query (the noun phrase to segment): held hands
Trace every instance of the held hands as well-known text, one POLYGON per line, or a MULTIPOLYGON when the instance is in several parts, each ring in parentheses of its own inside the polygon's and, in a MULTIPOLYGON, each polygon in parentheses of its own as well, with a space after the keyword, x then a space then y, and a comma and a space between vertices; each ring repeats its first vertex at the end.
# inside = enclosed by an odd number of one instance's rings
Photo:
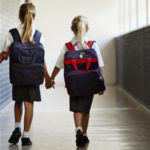
POLYGON ((46 89, 48 89, 52 87, 55 88, 54 86, 55 84, 54 80, 58 73, 59 73, 60 70, 61 69, 55 66, 55 68, 53 70, 51 77, 49 75, 46 68, 46 64, 44 65, 45 71, 45 85, 46 89))
POLYGON ((45 80, 45 85, 46 89, 53 88, 51 87, 56 88, 54 87, 55 83, 54 80, 51 78, 49 78, 45 80))

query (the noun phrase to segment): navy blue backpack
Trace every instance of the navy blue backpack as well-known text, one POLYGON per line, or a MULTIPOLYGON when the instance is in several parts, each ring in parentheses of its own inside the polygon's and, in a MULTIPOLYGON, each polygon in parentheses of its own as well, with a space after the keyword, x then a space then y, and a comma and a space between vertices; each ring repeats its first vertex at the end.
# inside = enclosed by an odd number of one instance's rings
POLYGON ((11 29, 10 32, 13 38, 14 42, 11 44, 10 49, 10 82, 14 85, 21 85, 26 86, 39 85, 43 83, 44 77, 44 50, 43 46, 40 42, 41 33, 37 30, 35 31, 34 38, 35 43, 31 44, 22 44, 21 39, 19 33, 17 29, 11 29))
POLYGON ((96 94, 100 92, 100 91, 104 91, 105 89, 104 79, 101 77, 100 70, 98 62, 98 60, 96 52, 92 47, 94 41, 88 41, 90 42, 86 43, 88 45, 89 49, 75 51, 75 45, 71 45, 73 44, 71 42, 67 43, 66 44, 68 50, 65 54, 64 63, 64 77, 67 90, 69 95, 72 96, 86 96, 96 94))

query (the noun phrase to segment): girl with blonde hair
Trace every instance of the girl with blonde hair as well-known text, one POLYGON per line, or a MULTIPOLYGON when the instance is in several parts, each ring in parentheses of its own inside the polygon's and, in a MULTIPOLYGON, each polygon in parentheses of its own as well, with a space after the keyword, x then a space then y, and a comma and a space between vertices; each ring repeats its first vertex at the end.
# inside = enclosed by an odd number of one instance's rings
MULTIPOLYGON (((92 103, 93 99, 93 95, 89 95, 91 96, 79 96, 71 97, 70 95, 70 111, 74 112, 74 118, 76 129, 76 143, 77 147, 82 147, 89 143, 89 140, 87 136, 87 131, 89 119, 90 110, 92 103)), ((86 36, 87 31, 88 33, 89 28, 87 18, 84 16, 78 16, 74 18, 72 22, 71 29, 73 32, 75 36, 74 37, 71 41, 71 44, 74 48, 76 50, 74 51, 90 49, 89 48, 87 44, 89 40, 88 39, 86 36)), ((61 68, 64 68, 64 55, 68 50, 68 49, 65 44, 65 46, 62 49, 60 54, 57 60, 56 65, 52 73, 51 78, 51 87, 53 86, 54 88, 55 81, 54 83, 55 78, 59 72, 61 68)), ((95 41, 92 46, 92 50, 93 49, 96 51, 98 59, 98 62, 101 73, 102 75, 102 69, 100 68, 104 66, 103 62, 98 45, 97 45, 95 41)), ((104 93, 103 91, 98 94, 102 95, 104 93)))
MULTIPOLYGON (((29 132, 33 116, 33 113, 34 101, 40 102, 41 100, 40 90, 39 85, 32 85, 28 86, 22 85, 13 85, 12 88, 12 93, 13 99, 15 102, 14 110, 15 122, 15 128, 9 140, 9 143, 16 144, 18 143, 21 136, 22 135, 22 146, 25 146, 32 145, 32 143, 30 139, 29 132), (22 106, 24 102, 25 111, 24 118, 24 129, 23 136, 21 133, 21 126, 22 110, 23 112, 22 106)), ((36 31, 33 25, 33 22, 36 16, 35 7, 32 3, 25 3, 21 5, 19 12, 19 18, 21 22, 21 23, 18 28, 15 29, 15 33, 16 31, 18 36, 16 37, 20 39, 20 45, 28 46, 33 45, 36 43, 35 38, 36 31)), ((6 40, 3 46, 2 51, 0 54, 0 63, 5 59, 5 55, 9 53, 8 49, 13 45, 12 43, 16 42, 13 35, 11 33, 11 29, 6 40)), ((50 78, 46 68, 46 64, 45 64, 43 54, 42 56, 42 60, 40 60, 44 65, 41 66, 44 68, 44 73, 46 84, 46 89, 50 83, 50 78)), ((39 45, 40 43, 43 48, 43 40, 42 35, 40 39, 39 37, 39 45)), ((14 59, 11 56, 10 57, 10 59, 14 59)), ((36 52, 39 49, 35 49, 36 52)), ((28 61, 30 58, 29 56, 29 59, 27 58, 28 61)), ((23 55, 22 60, 24 56, 23 55)), ((31 53, 30 49, 29 50, 31 53)))

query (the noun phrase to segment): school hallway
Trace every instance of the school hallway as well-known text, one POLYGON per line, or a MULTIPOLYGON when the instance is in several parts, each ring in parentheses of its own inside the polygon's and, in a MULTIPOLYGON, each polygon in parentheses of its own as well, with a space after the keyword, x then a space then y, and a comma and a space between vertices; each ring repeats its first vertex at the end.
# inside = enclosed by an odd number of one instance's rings
MULTIPOLYGON (((103 96, 95 95, 91 109, 88 131, 88 135, 90 142, 86 147, 77 149, 75 142, 75 129, 73 113, 69 111, 69 100, 67 92, 64 86, 64 76, 63 71, 55 78, 56 85, 56 89, 52 89, 46 90, 44 84, 41 87, 42 102, 35 102, 34 107, 34 115, 32 125, 30 130, 31 140, 34 145, 26 147, 21 146, 21 139, 17 145, 10 145, 8 142, 15 125, 14 116, 14 102, 12 102, 12 87, 9 76, 9 61, 3 61, 0 65, 0 150, 150 150, 150 0, 72 0, 43 0, 0 0, 0 53, 4 50, 10 52, 9 46, 14 41, 8 41, 12 38, 9 36, 8 31, 13 28, 17 28, 22 21, 18 19, 19 9, 22 3, 32 3, 36 6, 35 13, 32 17, 36 14, 34 21, 33 26, 42 33, 41 42, 44 48, 45 55, 44 59, 50 76, 56 63, 57 59, 65 47, 65 43, 71 41, 75 35, 71 28, 73 18, 80 15, 87 17, 88 27, 83 31, 87 31, 87 42, 92 41, 96 41, 98 51, 102 56, 104 63, 103 74, 106 86, 106 90, 103 96)), ((35 60, 30 55, 28 61, 35 60)), ((22 94, 21 99, 28 95, 29 94, 22 94)), ((35 96, 40 94, 30 92, 35 96)), ((22 134, 24 121, 22 119, 22 134)), ((78 44, 78 41, 74 43, 74 45, 78 44)), ((23 56, 19 58, 27 59, 23 56)), ((80 60, 84 56, 79 56, 80 60)), ((16 92, 18 95, 22 92, 16 92)), ((87 66, 92 63, 87 63, 87 66)), ((33 98, 34 100, 39 98, 33 98)))
MULTIPOLYGON (((97 95, 95 96, 91 111, 91 117, 89 125, 88 134, 90 141, 89 145, 86 146, 86 148, 77 148, 83 150, 149 150, 150 140, 150 113, 144 109, 142 105, 138 103, 129 95, 125 91, 120 88, 116 86, 108 86, 106 93, 102 96, 97 95)), ((31 129, 31 138, 34 144, 30 147, 22 147, 20 142, 16 145, 8 145, 8 139, 14 127, 13 107, 13 103, 11 103, 4 108, 4 109, 0 111, 0 150, 47 150, 51 149, 56 150, 76 150, 75 139, 75 130, 72 112, 69 112, 69 105, 68 96, 66 90, 63 86, 56 86, 55 90, 51 89, 46 91, 44 87, 42 87, 42 103, 35 103, 35 108, 34 117, 31 129)))

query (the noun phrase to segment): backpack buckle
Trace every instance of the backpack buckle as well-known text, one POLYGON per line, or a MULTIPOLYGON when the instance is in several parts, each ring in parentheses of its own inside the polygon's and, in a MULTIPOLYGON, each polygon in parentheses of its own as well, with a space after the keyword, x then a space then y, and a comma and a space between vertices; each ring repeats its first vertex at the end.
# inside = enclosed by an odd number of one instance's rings
POLYGON ((84 56, 84 52, 81 52, 79 56, 79 57, 81 60, 84 56))

